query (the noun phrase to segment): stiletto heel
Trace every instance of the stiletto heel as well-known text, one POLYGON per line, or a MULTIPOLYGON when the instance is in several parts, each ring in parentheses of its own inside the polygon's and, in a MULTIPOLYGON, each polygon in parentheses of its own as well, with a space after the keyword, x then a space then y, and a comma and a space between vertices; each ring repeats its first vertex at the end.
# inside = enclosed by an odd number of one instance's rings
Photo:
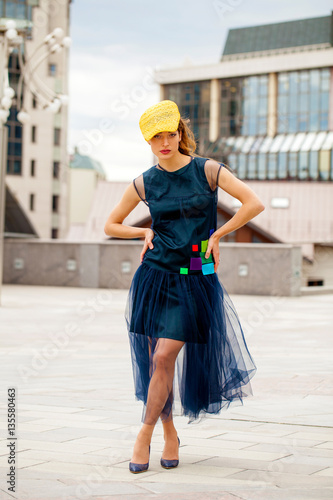
MULTIPOLYGON (((139 464, 131 462, 129 464, 129 468, 130 472, 135 473, 140 473, 148 470, 149 464, 149 459, 147 464, 139 464)), ((150 456, 150 444, 149 446, 149 458, 150 456)))
MULTIPOLYGON (((179 460, 175 459, 176 460, 168 460, 161 458, 160 462, 162 467, 167 469, 171 469, 177 467, 179 463, 179 460)), ((178 436, 177 435, 178 442, 178 446, 180 446, 180 440, 178 436)))

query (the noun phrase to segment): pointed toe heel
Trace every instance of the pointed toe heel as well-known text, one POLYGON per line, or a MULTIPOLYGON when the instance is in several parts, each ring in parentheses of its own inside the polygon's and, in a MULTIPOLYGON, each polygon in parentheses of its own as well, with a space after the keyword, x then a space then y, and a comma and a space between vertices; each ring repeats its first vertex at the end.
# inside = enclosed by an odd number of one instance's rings
MULTIPOLYGON (((168 460, 161 458, 160 463, 163 468, 167 469, 171 469, 177 467, 179 464, 179 460, 176 459, 172 460, 168 460)), ((178 445, 180 445, 180 440, 178 436, 178 445)))
MULTIPOLYGON (((141 464, 130 462, 129 464, 129 468, 130 472, 135 473, 140 473, 148 470, 149 466, 149 459, 148 462, 145 464, 141 464)), ((150 445, 149 447, 149 457, 150 455, 150 445)))

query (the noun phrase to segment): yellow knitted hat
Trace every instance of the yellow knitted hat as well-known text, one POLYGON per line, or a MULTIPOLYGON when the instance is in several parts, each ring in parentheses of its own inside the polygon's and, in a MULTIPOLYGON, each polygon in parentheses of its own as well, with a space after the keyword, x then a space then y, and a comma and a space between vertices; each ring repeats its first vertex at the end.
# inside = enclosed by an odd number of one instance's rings
POLYGON ((140 128, 145 140, 148 141, 155 135, 163 131, 173 132, 177 131, 180 119, 180 115, 178 107, 175 102, 168 100, 164 100, 155 105, 152 106, 145 111, 142 115, 139 122, 140 128))

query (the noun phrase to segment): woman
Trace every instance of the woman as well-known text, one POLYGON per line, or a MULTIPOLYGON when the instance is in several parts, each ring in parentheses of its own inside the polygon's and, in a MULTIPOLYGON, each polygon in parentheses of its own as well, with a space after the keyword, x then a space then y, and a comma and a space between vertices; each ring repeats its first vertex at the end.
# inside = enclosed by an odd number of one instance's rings
POLYGON ((171 469, 179 464, 179 439, 172 419, 176 401, 180 400, 182 414, 190 416, 190 422, 207 413, 217 413, 223 408, 228 408, 231 403, 242 404, 242 398, 252 393, 250 381, 257 369, 248 350, 237 314, 230 298, 216 274, 220 260, 219 241, 225 235, 241 227, 263 210, 264 206, 253 191, 244 183, 235 177, 227 166, 210 159, 193 156, 196 146, 193 134, 180 114, 176 103, 166 100, 147 109, 140 119, 141 132, 158 160, 158 164, 146 170, 127 187, 121 200, 111 213, 105 225, 105 234, 121 238, 144 238, 140 265, 134 275, 128 295, 125 315, 130 341, 136 397, 144 402, 142 426, 136 440, 129 468, 132 473, 144 472, 149 466, 150 444, 155 424, 160 416, 163 426, 165 444, 161 459, 161 466, 171 469), (218 186, 240 201, 242 205, 234 216, 221 227, 217 228, 217 194, 218 186), (121 223, 141 200, 149 207, 153 222, 151 228, 127 227, 121 223), (178 373, 178 385, 176 388, 175 365, 178 373))

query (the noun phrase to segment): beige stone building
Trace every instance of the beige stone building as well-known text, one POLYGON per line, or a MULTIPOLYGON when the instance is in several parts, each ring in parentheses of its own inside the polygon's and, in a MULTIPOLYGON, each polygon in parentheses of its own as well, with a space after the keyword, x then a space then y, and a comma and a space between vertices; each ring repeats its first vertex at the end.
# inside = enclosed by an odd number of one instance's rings
MULTIPOLYGON (((16 99, 13 104, 7 124, 9 128, 6 183, 13 195, 18 201, 26 213, 40 238, 60 238, 65 236, 68 227, 67 204, 68 159, 67 148, 68 106, 62 105, 59 112, 55 114, 45 109, 45 100, 40 100, 25 84, 23 92, 23 108, 31 116, 31 121, 23 125, 16 119, 20 106, 16 99)), ((25 48, 28 59, 37 49, 41 57, 45 52, 45 47, 38 49, 46 36, 58 27, 63 29, 65 36, 69 36, 70 8, 71 0, 49 0, 41 2, 34 1, 18 2, 4 1, 0 3, 0 17, 3 21, 8 18, 29 20, 33 27, 27 31, 25 48)), ((36 69, 35 74, 36 87, 40 96, 45 98, 48 88, 57 93, 68 95, 68 49, 64 48, 58 52, 48 55, 36 69)), ((12 52, 9 63, 9 72, 10 84, 17 93, 20 72, 17 52, 12 52)))
POLYGON ((70 158, 68 177, 68 204, 69 230, 67 236, 70 239, 75 236, 79 239, 83 240, 83 231, 91 210, 91 206, 94 198, 96 189, 98 182, 105 180, 106 176, 101 163, 94 159, 85 155, 81 155, 76 147, 74 154, 70 158))

